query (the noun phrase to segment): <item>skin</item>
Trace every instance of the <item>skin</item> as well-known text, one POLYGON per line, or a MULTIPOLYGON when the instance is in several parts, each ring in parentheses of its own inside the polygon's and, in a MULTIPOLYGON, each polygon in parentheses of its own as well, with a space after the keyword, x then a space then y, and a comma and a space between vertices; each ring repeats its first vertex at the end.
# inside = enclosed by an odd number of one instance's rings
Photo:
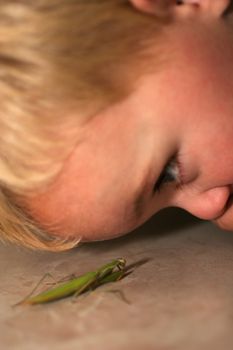
MULTIPOLYGON (((169 9, 176 20, 167 30, 166 53, 169 58, 165 68, 155 73, 143 77, 134 92, 122 102, 105 110, 80 128, 79 135, 81 141, 64 164, 62 171, 54 183, 40 193, 27 200, 25 205, 30 214, 49 231, 63 237, 72 236, 81 236, 84 241, 112 238, 133 230, 163 208, 174 206, 182 208, 202 219, 213 220, 224 229, 233 230, 233 205, 231 205, 231 194, 233 190, 233 62, 233 19, 223 14, 230 2, 222 0, 200 0, 196 6, 189 1, 182 6, 172 5, 169 9), (174 157, 174 170, 177 174, 177 180, 163 185, 159 192, 154 192, 154 186, 170 157, 174 157)), ((156 5, 154 1, 144 0, 132 0, 132 6, 153 16, 156 5)))

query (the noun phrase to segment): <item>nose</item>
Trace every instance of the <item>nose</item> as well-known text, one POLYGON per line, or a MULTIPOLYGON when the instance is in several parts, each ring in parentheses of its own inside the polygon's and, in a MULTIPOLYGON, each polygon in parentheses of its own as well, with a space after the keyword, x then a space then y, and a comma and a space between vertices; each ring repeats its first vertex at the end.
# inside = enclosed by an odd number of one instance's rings
POLYGON ((193 188, 181 189, 179 194, 174 198, 173 205, 181 208, 187 211, 193 215, 201 219, 209 220, 213 220, 217 218, 222 215, 226 207, 227 202, 231 192, 230 186, 223 186, 221 187, 217 187, 201 192, 193 188))

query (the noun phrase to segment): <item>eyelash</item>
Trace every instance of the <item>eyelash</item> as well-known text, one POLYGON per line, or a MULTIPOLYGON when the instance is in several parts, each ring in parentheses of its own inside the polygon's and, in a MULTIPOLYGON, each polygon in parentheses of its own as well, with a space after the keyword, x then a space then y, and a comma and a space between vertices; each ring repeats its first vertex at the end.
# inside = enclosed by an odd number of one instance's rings
POLYGON ((155 193, 160 192, 161 188, 162 190, 163 185, 169 182, 178 181, 179 173, 177 161, 173 158, 167 163, 162 172, 156 182, 154 186, 153 191, 155 193))

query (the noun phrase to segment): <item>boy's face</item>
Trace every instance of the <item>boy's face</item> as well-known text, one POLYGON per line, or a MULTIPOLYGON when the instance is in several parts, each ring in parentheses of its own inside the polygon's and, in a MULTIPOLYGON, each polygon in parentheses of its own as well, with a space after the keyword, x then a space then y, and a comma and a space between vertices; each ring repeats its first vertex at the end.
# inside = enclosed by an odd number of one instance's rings
POLYGON ((163 208, 173 206, 181 207, 196 216, 205 219, 214 220, 224 228, 233 230, 233 205, 231 205, 231 195, 233 188, 233 22, 225 18, 210 18, 175 25, 168 30, 167 53, 171 57, 165 68, 153 75, 145 76, 138 84, 138 88, 124 101, 99 114, 80 129, 80 143, 66 162, 60 175, 56 182, 42 194, 38 195, 27 203, 28 208, 36 219, 46 226, 52 227, 53 231, 62 236, 74 235, 81 236, 83 240, 96 240, 114 237, 132 230, 163 208))

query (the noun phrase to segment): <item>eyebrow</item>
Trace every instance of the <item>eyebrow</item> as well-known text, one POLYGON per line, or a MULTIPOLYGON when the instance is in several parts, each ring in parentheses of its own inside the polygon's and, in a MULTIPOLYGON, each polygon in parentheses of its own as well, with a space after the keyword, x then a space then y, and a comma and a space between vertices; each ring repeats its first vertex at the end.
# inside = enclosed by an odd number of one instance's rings
POLYGON ((144 211, 144 206, 146 194, 147 193, 148 183, 147 178, 145 178, 145 179, 142 183, 137 193, 133 202, 133 211, 134 215, 138 220, 143 215, 144 211))
POLYGON ((137 219, 141 217, 143 213, 144 201, 144 191, 141 192, 143 193, 139 193, 136 198, 134 202, 134 206, 133 204, 134 210, 134 214, 137 219))

